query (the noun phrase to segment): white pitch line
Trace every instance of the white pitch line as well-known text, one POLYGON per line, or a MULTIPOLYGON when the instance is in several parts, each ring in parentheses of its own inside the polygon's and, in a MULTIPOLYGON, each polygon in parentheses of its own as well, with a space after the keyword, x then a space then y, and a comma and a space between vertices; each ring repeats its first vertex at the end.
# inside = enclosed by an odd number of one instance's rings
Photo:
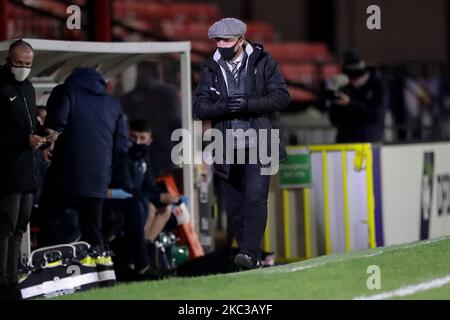
POLYGON ((376 252, 367 253, 367 254, 350 257, 344 257, 329 261, 323 262, 319 262, 314 264, 308 265, 289 267, 280 266, 263 269, 261 273, 276 273, 295 272, 304 270, 323 266, 327 264, 334 263, 342 262, 351 260, 356 259, 366 258, 380 255, 384 253, 398 251, 398 250, 409 249, 419 247, 433 243, 438 242, 449 239, 448 237, 444 237, 435 239, 425 240, 421 242, 402 246, 397 248, 385 248, 383 247, 375 248, 376 252))
POLYGON ((450 283, 450 275, 445 277, 436 279, 430 281, 419 283, 419 284, 402 287, 393 291, 390 291, 374 295, 368 296, 362 296, 353 298, 353 300, 378 300, 389 299, 395 297, 402 297, 415 294, 419 292, 426 291, 444 286, 450 283))

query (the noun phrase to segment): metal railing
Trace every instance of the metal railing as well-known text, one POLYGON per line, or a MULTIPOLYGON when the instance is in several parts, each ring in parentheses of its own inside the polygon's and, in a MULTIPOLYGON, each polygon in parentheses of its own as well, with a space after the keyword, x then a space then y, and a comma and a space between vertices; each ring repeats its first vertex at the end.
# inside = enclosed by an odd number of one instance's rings
POLYGON ((331 220, 331 214, 336 214, 336 210, 330 210, 330 199, 329 190, 336 187, 336 182, 333 188, 330 184, 330 174, 335 182, 337 176, 342 177, 340 184, 342 195, 345 242, 345 251, 349 253, 352 249, 351 219, 349 199, 348 158, 349 153, 353 153, 354 161, 353 160, 354 169, 359 172, 364 172, 367 228, 367 244, 370 249, 376 247, 374 190, 373 178, 372 144, 341 144, 336 145, 292 146, 288 147, 288 152, 302 149, 307 150, 311 155, 316 154, 320 155, 321 162, 311 162, 311 166, 321 171, 322 181, 313 181, 310 187, 305 187, 298 189, 282 189, 277 183, 271 186, 272 197, 269 197, 269 216, 263 240, 263 247, 265 251, 271 251, 275 247, 284 249, 277 256, 278 261, 288 261, 305 259, 321 254, 317 248, 320 241, 324 242, 324 255, 337 251, 333 249, 332 229, 337 227, 332 225, 332 220, 336 221, 336 217, 331 220), (329 172, 329 153, 341 153, 340 159, 341 163, 340 172, 329 172), (313 236, 315 221, 322 219, 323 216, 323 239, 319 239, 319 235, 313 236), (292 230, 296 224, 292 222, 294 215, 300 216, 303 226, 302 230, 292 230), (291 253, 293 246, 297 247, 297 251, 303 251, 304 255, 300 256, 291 253), (291 198, 295 199, 297 203, 301 203, 301 210, 296 210, 297 205, 293 208, 291 198), (282 223, 282 230, 277 235, 273 235, 277 226, 282 223), (316 203, 311 203, 311 192, 316 193, 314 198, 316 203), (320 198, 323 210, 318 209, 319 205, 316 200, 320 198), (316 184, 322 184, 322 189, 317 188, 316 184), (281 212, 276 212, 281 207, 281 212))

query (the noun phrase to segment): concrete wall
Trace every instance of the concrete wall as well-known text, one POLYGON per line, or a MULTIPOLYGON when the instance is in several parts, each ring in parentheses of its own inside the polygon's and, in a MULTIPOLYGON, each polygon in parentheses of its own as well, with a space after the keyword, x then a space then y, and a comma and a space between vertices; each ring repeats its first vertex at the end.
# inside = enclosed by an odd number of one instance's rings
POLYGON ((275 1, 271 0, 253 0, 253 16, 254 20, 265 21, 270 23, 274 26, 276 31, 279 32, 280 39, 286 41, 294 41, 305 40, 307 37, 307 0, 301 0, 294 1, 290 0, 279 0, 275 1))
POLYGON ((418 0, 337 0, 337 42, 338 53, 349 47, 357 47, 368 60, 392 63, 413 61, 436 62, 448 62, 449 43, 448 38, 448 27, 447 22, 450 16, 446 0, 430 0, 426 1, 418 0), (382 30, 367 30, 366 21, 369 16, 366 12, 367 7, 373 4, 380 6, 381 10, 382 30))

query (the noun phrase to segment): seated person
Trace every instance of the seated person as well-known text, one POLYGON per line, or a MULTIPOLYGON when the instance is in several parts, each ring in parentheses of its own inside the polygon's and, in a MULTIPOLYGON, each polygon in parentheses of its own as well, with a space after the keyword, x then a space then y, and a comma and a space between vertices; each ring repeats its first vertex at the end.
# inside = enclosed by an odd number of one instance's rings
POLYGON ((148 122, 136 119, 130 121, 129 126, 130 139, 133 143, 124 159, 120 159, 115 162, 111 187, 108 191, 108 199, 105 204, 106 213, 115 212, 120 212, 123 220, 123 228, 126 245, 126 263, 138 278, 151 275, 148 241, 154 241, 171 216, 171 204, 179 203, 179 197, 161 191, 156 185, 152 170, 148 148, 152 142, 152 131, 148 122))

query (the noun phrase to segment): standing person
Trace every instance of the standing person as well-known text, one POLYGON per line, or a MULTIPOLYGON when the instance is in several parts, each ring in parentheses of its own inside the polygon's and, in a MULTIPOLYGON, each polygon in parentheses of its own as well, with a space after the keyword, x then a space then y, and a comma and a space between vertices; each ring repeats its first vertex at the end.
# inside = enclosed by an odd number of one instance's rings
POLYGON ((60 134, 54 146, 51 164, 48 169, 41 198, 41 212, 46 215, 42 233, 45 245, 65 242, 66 236, 63 231, 64 215, 68 208, 78 208, 78 217, 81 234, 81 240, 89 243, 101 255, 104 251, 104 246, 101 226, 103 203, 111 177, 113 159, 122 157, 126 154, 128 147, 128 134, 126 124, 120 103, 106 92, 106 82, 95 69, 87 68, 78 68, 70 75, 63 84, 54 88, 47 103, 47 115, 44 126, 51 132, 56 132, 60 134))
POLYGON ((36 117, 35 92, 32 84, 27 78, 31 70, 34 54, 31 45, 21 39, 11 44, 6 61, 6 65, 0 68, 0 203, 0 298, 20 298, 19 292, 17 288, 18 264, 23 233, 25 232, 30 219, 33 197, 33 193, 37 191, 36 178, 36 153, 38 148, 47 141, 44 137, 36 135, 36 117))
POLYGON ((336 140, 337 143, 379 142, 382 142, 383 138, 386 109, 386 87, 377 68, 367 66, 356 50, 352 49, 345 52, 343 61, 342 70, 344 74, 348 76, 350 82, 341 91, 338 98, 332 101, 329 113, 330 121, 338 129, 336 140))
MULTIPOLYGON (((245 163, 241 164, 214 163, 215 173, 223 179, 227 213, 229 217, 229 227, 239 246, 239 252, 233 260, 241 269, 252 269, 260 266, 260 242, 263 236, 267 220, 267 201, 270 179, 270 175, 261 174, 263 164, 259 153, 257 161, 249 161, 249 150, 256 147, 270 150, 269 138, 265 141, 257 136, 249 134, 249 140, 243 135, 238 135, 236 130, 247 133, 266 129, 270 135, 279 128, 277 112, 288 106, 290 99, 284 79, 272 57, 264 50, 262 45, 249 43, 244 37, 247 27, 245 23, 235 18, 225 18, 211 25, 208 31, 208 38, 216 40, 217 50, 202 66, 202 75, 195 93, 195 114, 201 120, 211 120, 213 128, 220 130, 224 138, 224 145, 232 141, 235 156, 240 151, 245 150, 245 163), (236 135, 230 137, 225 134, 227 129, 233 129, 236 135)), ((286 151, 283 143, 277 139, 276 144, 279 150, 277 162, 286 158, 286 151)))

